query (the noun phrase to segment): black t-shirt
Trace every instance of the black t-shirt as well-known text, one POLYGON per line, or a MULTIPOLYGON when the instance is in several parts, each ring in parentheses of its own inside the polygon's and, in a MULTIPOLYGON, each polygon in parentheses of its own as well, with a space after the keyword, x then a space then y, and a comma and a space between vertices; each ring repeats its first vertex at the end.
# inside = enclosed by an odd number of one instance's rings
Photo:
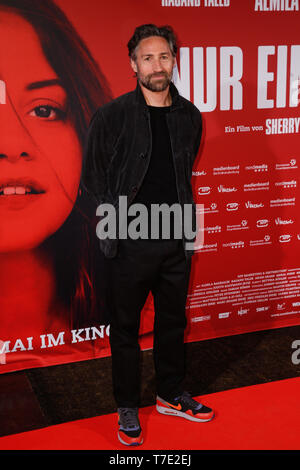
MULTIPOLYGON (((166 114, 170 112, 170 107, 158 107, 148 106, 151 120, 152 140, 152 151, 148 169, 141 186, 132 204, 139 203, 144 204, 148 210, 148 238, 151 238, 151 204, 159 204, 166 203, 170 205, 178 202, 178 197, 176 183, 176 178, 170 138, 166 118, 166 114)), ((170 238, 174 238, 174 221, 173 212, 170 210, 170 238)), ((162 217, 160 214, 159 231, 159 239, 162 239, 162 217)), ((128 223, 136 217, 128 217, 128 223)))

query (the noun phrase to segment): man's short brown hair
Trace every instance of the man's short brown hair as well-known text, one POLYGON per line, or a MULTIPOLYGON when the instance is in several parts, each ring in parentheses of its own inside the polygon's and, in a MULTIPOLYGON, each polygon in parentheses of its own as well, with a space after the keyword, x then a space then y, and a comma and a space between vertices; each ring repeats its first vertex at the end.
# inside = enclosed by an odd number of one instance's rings
POLYGON ((127 44, 129 56, 132 60, 136 60, 136 50, 141 40, 149 37, 156 36, 163 37, 168 43, 173 56, 175 57, 177 52, 177 42, 175 34, 171 26, 157 26, 153 24, 144 24, 136 28, 133 35, 127 44))

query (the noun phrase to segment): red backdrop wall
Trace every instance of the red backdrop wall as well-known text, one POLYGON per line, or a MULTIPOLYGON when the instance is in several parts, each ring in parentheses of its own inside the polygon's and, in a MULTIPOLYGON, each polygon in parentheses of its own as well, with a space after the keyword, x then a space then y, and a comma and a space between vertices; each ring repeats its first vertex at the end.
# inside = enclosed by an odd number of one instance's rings
MULTIPOLYGON (((171 24, 179 38, 178 67, 173 79, 181 94, 195 103, 202 113, 204 122, 204 136, 193 171, 193 185, 195 201, 204 217, 204 242, 194 255, 187 307, 188 324, 186 342, 299 324, 300 304, 300 232, 298 212, 299 136, 300 124, 298 83, 300 78, 299 1, 219 0, 121 0, 107 1, 55 0, 66 15, 105 76, 100 85, 105 92, 93 101, 96 108, 105 101, 133 89, 136 84, 129 63, 126 45, 136 26, 144 23, 171 24), (105 88, 105 78, 111 90, 105 88)), ((50 119, 49 106, 65 107, 66 98, 60 88, 40 92, 30 99, 22 92, 27 82, 51 78, 55 68, 40 48, 42 34, 17 13, 21 20, 5 27, 0 50, 0 73, 1 167, 2 188, 8 179, 37 175, 55 191, 47 172, 51 170, 70 204, 59 220, 59 213, 64 204, 64 199, 49 199, 49 213, 42 204, 33 214, 26 205, 7 204, 8 197, 0 193, 1 228, 0 239, 1 281, 1 362, 0 373, 109 355, 109 326, 105 326, 101 316, 89 317, 95 295, 101 297, 101 269, 92 265, 101 261, 97 241, 78 249, 86 261, 76 265, 69 249, 70 242, 82 229, 85 214, 95 214, 88 201, 78 211, 80 217, 72 216, 81 192, 79 183, 81 150, 78 128, 72 123, 76 114, 91 118, 92 108, 85 114, 76 101, 71 101, 70 112, 65 119, 50 119), (36 230, 38 219, 41 224, 34 243, 29 236, 36 230), (71 271, 74 275, 74 287, 68 285, 71 271), (69 302, 61 301, 67 288, 69 302), (24 158, 14 162, 13 157, 23 153, 24 158), (74 319, 78 310, 82 314, 78 323, 74 319), (53 228, 42 230, 49 224, 53 218, 53 228)), ((153 308, 151 294, 142 313, 141 348, 150 348, 152 343, 153 308)), ((68 63, 69 49, 61 37, 55 45, 58 54, 65 56, 67 73, 79 82, 77 62, 68 63)), ((0 16, 5 13, 0 0, 0 16)), ((7 25, 12 19, 6 15, 7 25)))

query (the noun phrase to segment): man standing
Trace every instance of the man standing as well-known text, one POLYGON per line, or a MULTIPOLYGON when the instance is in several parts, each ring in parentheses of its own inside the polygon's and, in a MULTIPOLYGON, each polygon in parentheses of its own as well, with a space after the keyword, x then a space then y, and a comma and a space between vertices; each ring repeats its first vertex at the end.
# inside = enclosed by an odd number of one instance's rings
MULTIPOLYGON (((137 27, 128 44, 128 48, 131 66, 137 77, 136 89, 99 108, 93 118, 89 130, 83 165, 83 183, 99 204, 109 203, 120 212, 119 196, 127 196, 128 205, 138 202, 149 210, 149 233, 154 233, 158 224, 150 216, 152 207, 162 204, 183 206, 190 205, 195 223, 195 205, 193 200, 191 184, 192 167, 199 148, 202 130, 201 114, 192 103, 180 96, 171 80, 177 49, 175 36, 171 27, 159 27, 150 24, 137 27)), ((187 235, 182 233, 179 239, 172 224, 167 238, 160 228, 156 237, 126 238, 100 238, 100 246, 105 256, 105 264, 110 310, 110 340, 112 359, 113 388, 119 416, 118 439, 125 445, 139 445, 144 441, 138 415, 140 396, 139 357, 140 351, 138 339, 141 312, 150 291, 152 292, 155 312, 153 353, 157 384, 157 411, 201 422, 211 420, 214 414, 212 410, 192 398, 183 388, 185 370, 184 349, 184 332, 186 325, 185 309, 193 250, 187 248, 187 235)))

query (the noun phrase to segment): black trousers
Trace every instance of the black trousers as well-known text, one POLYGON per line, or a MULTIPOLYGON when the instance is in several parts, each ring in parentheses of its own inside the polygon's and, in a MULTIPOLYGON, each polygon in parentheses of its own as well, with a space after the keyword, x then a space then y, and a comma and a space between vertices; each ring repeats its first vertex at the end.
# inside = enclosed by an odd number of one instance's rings
POLYGON ((119 241, 119 249, 116 258, 105 259, 111 316, 110 323, 110 341, 112 360, 112 375, 114 396, 118 407, 138 407, 140 403, 140 357, 139 332, 141 311, 150 291, 152 292, 155 312, 153 354, 156 377, 157 394, 167 400, 178 396, 183 390, 183 382, 185 374, 184 334, 186 324, 186 317, 185 310, 191 266, 191 259, 187 260, 185 256, 182 240, 137 240, 127 239, 119 241))

